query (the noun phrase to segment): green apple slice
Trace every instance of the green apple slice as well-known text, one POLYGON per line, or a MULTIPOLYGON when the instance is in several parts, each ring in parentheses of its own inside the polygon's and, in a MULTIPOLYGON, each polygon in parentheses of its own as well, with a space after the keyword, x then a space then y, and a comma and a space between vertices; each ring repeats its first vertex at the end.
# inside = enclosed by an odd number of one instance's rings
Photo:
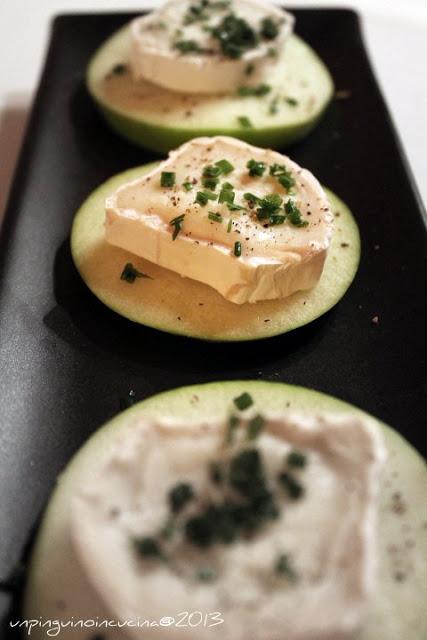
MULTIPOLYGON (((69 520, 71 500, 76 488, 84 482, 90 483, 93 470, 110 454, 118 435, 131 428, 137 417, 193 419, 200 420, 207 416, 226 416, 234 398, 245 391, 252 395, 257 410, 274 412, 290 408, 294 410, 362 413, 354 407, 327 395, 300 387, 261 381, 232 381, 190 386, 159 394, 121 413, 93 435, 74 457, 61 476, 46 512, 33 550, 24 600, 24 617, 30 620, 86 620, 102 620, 111 618, 96 593, 89 584, 77 561, 71 542, 69 520)), ((352 640, 424 640, 427 636, 427 617, 424 612, 427 599, 427 504, 425 498, 427 486, 427 468, 424 460, 401 436, 385 425, 380 425, 388 455, 381 478, 378 525, 378 584, 376 594, 372 599, 364 629, 352 640)), ((89 640, 99 633, 104 640, 118 640, 123 637, 117 629, 74 628, 61 630, 61 639, 89 640)), ((31 636, 37 640, 46 637, 46 630, 34 627, 31 636)), ((156 637, 149 630, 143 629, 147 638, 156 637)))
POLYGON ((268 79, 272 91, 263 97, 242 97, 238 95, 191 95, 172 92, 148 82, 133 80, 128 65, 130 53, 130 29, 126 26, 111 36, 97 51, 89 64, 87 74, 87 88, 109 125, 123 137, 146 148, 162 153, 174 148, 194 137, 223 134, 240 138, 258 146, 281 148, 306 136, 316 125, 329 102, 333 92, 333 82, 326 67, 316 54, 305 42, 295 35, 291 36, 278 60, 278 72, 268 79))
POLYGON ((331 308, 344 296, 356 273, 360 256, 360 240, 358 228, 350 211, 340 199, 329 191, 327 193, 335 219, 334 235, 320 282, 312 290, 297 292, 285 299, 238 305, 229 302, 211 287, 163 268, 107 243, 104 236, 105 199, 122 184, 144 174, 156 165, 151 164, 129 170, 110 179, 91 194, 76 214, 71 235, 71 250, 76 267, 89 288, 106 306, 132 321, 167 332, 211 341, 239 341, 261 339, 284 333, 313 321, 331 308), (139 278, 132 284, 119 279, 125 265, 129 262, 151 278, 139 278))

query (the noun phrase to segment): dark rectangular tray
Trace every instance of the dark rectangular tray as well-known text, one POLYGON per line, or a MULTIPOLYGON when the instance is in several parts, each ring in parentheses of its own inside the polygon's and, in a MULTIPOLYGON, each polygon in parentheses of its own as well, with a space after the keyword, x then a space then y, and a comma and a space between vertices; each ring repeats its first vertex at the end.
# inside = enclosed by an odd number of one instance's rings
POLYGON ((426 386, 427 238, 422 209, 407 163, 366 56, 357 15, 349 10, 295 10, 297 32, 313 46, 330 69, 338 90, 351 92, 348 99, 333 100, 318 128, 307 139, 290 150, 290 155, 348 202, 361 228, 362 256, 357 278, 342 301, 330 312, 308 326, 281 337, 255 343, 219 345, 192 341, 134 325, 108 310, 92 296, 81 281, 70 258, 69 235, 73 214, 88 194, 105 179, 122 170, 152 160, 153 156, 120 140, 101 121, 83 86, 85 69, 90 56, 108 35, 132 18, 131 14, 68 15, 55 18, 46 64, 36 98, 7 211, 0 250, 0 583, 7 592, 9 576, 20 559, 35 523, 61 469, 90 434, 119 410, 119 402, 132 388, 139 399, 176 386, 213 380, 246 378, 284 381, 321 390, 357 405, 395 427, 423 453, 427 451, 426 429, 427 399, 426 386), (372 316, 379 316, 379 325, 371 324, 372 316))

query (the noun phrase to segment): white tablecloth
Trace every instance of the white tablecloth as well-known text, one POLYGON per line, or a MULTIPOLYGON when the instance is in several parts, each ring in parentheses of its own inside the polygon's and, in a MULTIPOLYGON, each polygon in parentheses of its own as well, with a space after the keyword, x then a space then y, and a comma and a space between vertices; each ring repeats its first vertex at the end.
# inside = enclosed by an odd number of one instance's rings
MULTIPOLYGON (((386 0, 354 0, 349 6, 359 10, 362 15, 366 39, 373 64, 410 162, 422 199, 427 202, 427 0, 407 0, 403 3, 386 0)), ((0 222, 2 216, 15 165, 30 104, 39 77, 48 36, 50 17, 61 12, 111 10, 115 11, 138 10, 157 4, 155 0, 129 0, 125 2, 110 0, 0 0, 0 58, 1 62, 0 85, 0 222)), ((332 0, 293 0, 292 7, 343 6, 343 2, 332 0)))

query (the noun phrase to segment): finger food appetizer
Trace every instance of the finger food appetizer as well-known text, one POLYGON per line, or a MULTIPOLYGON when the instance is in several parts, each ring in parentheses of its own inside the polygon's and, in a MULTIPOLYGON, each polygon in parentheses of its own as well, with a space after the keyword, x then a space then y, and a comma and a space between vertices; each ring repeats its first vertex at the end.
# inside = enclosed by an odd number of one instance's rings
POLYGON ((158 152, 165 152, 196 136, 223 134, 236 136, 255 144, 280 148, 307 135, 317 123, 331 98, 333 85, 329 72, 313 50, 293 32, 294 17, 266 1, 248 0, 173 0, 146 15, 137 18, 109 38, 93 56, 87 71, 88 90, 107 121, 115 131, 135 143, 158 152))
MULTIPOLYGON (((427 595, 427 512, 425 498, 427 475, 426 463, 396 432, 349 405, 310 390, 272 383, 239 381, 193 386, 160 394, 125 411, 97 432, 80 450, 62 474, 43 520, 32 556, 24 608, 27 619, 74 621, 60 636, 79 640, 135 638, 184 638, 237 640, 279 638, 285 628, 287 640, 425 640, 427 629, 425 606, 427 595), (116 621, 116 627, 78 628, 78 620, 116 621)), ((35 639, 44 637, 45 629, 33 629, 35 639)))
POLYGON ((234 138, 220 136, 212 138, 199 138, 186 143, 160 164, 134 169, 112 179, 92 194, 77 213, 73 226, 71 241, 73 258, 82 277, 92 291, 108 306, 131 320, 167 331, 210 340, 248 340, 280 334, 309 322, 326 312, 344 295, 356 272, 360 253, 359 233, 351 213, 337 197, 325 191, 312 174, 278 152, 255 147, 234 138))

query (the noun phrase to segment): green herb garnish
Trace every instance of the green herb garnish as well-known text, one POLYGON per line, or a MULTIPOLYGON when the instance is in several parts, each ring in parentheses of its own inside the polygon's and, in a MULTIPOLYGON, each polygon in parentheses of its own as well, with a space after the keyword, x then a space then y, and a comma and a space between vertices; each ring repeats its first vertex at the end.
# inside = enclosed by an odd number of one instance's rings
POLYGON ((229 183, 225 183, 221 186, 221 190, 219 194, 218 202, 220 203, 224 203, 233 204, 235 196, 235 193, 231 184, 229 183))
POLYGON ((264 220, 268 219, 272 216, 279 213, 281 206, 283 201, 280 195, 273 193, 266 196, 260 199, 259 204, 260 205, 257 211, 257 218, 260 220, 264 220))
POLYGON ((240 420, 238 416, 232 414, 229 418, 227 427, 226 438, 226 443, 230 445, 233 441, 235 432, 239 424, 240 420))
POLYGON ((249 192, 245 192, 243 196, 245 200, 246 200, 251 204, 257 204, 259 203, 261 199, 257 196, 249 192))
POLYGON ((137 278, 144 278, 153 279, 149 275, 139 271, 134 267, 132 263, 126 263, 121 274, 120 279, 129 283, 134 283, 137 278))
POLYGON ((304 488, 299 481, 295 479, 293 475, 287 472, 283 472, 279 474, 278 479, 280 483, 286 491, 292 500, 296 500, 302 497, 304 493, 304 488))
POLYGON ((239 125, 244 128, 251 128, 254 126, 253 125, 250 119, 246 116, 238 116, 237 120, 238 120, 239 125))
POLYGON ((161 187, 173 187, 175 184, 175 180, 176 176, 175 172, 162 172, 161 175, 160 183, 161 187))
POLYGON ((210 177, 206 177, 202 179, 202 185, 206 188, 211 190, 215 190, 218 185, 219 181, 219 179, 218 178, 210 177))
POLYGON ((261 161, 257 161, 253 159, 252 159, 247 162, 246 166, 249 170, 249 175, 253 177, 253 176, 262 177, 267 167, 265 163, 261 161))
POLYGON ((205 177, 218 177, 222 172, 220 166, 215 165, 206 165, 203 169, 202 175, 205 177))
POLYGON ((213 221, 216 222, 221 223, 223 222, 223 218, 221 214, 217 212, 210 211, 208 214, 208 218, 213 221))
POLYGON ((285 189, 289 190, 295 186, 295 180, 293 176, 291 171, 284 165, 280 165, 276 163, 271 165, 269 171, 271 176, 276 177, 278 181, 285 189))
POLYGON ((301 452, 297 450, 292 450, 287 456, 286 460, 288 465, 295 468, 305 468, 307 463, 307 456, 301 452))
POLYGON ((255 70, 255 64, 253 63, 248 63, 245 69, 245 75, 249 76, 252 75, 255 70))
POLYGON ((262 415, 258 414, 252 418, 249 422, 248 426, 247 437, 248 440, 252 440, 256 439, 263 429, 265 424, 265 421, 262 415))
POLYGON ((237 93, 240 97, 262 97, 268 94, 272 89, 270 85, 262 84, 254 87, 248 86, 243 86, 238 88, 237 93))
POLYGON ((120 63, 112 67, 111 72, 114 75, 122 75, 126 73, 128 68, 126 64, 120 63))
POLYGON ((267 17, 262 20, 261 25, 260 33, 262 38, 268 40, 272 40, 276 38, 279 32, 279 28, 277 24, 271 18, 267 17))
POLYGON ((182 184, 184 185, 182 185, 185 190, 185 191, 189 192, 190 191, 194 188, 194 184, 191 182, 189 181, 187 181, 182 184))
POLYGON ((151 558, 164 559, 164 555, 158 542, 152 537, 145 537, 141 538, 137 538, 133 540, 134 547, 137 553, 142 557, 147 558, 151 558))
POLYGON ((232 203, 227 203, 227 207, 230 212, 237 211, 241 211, 245 210, 245 207, 232 203))
POLYGON ((298 100, 292 97, 286 97, 285 100, 285 102, 291 106, 296 106, 299 104, 298 100))
POLYGON ((230 233, 232 229, 232 226, 233 222, 231 218, 230 218, 228 222, 227 229, 227 233, 230 233))
POLYGON ((219 167, 220 171, 220 173, 224 175, 228 175, 230 173, 234 170, 234 166, 227 160, 223 159, 216 162, 215 161, 215 166, 219 167))
POLYGON ((298 577, 291 564, 289 554, 280 554, 276 561, 275 566, 275 572, 279 575, 286 578, 292 582, 297 582, 298 577))
POLYGON ((206 53, 206 49, 202 47, 194 40, 181 40, 174 43, 173 47, 178 50, 181 54, 186 55, 194 53, 200 53, 198 54, 206 53))
POLYGON ((297 206, 293 200, 287 200, 285 207, 285 211, 287 215, 287 220, 293 225, 299 227, 304 227, 308 225, 308 221, 302 219, 300 211, 297 206))
POLYGON ((218 197, 219 196, 211 191, 206 190, 204 191, 198 191, 196 195, 195 203, 199 204, 201 206, 206 206, 209 200, 217 200, 218 197))
POLYGON ((238 59, 248 50, 255 47, 258 42, 258 36, 246 20, 238 17, 232 13, 230 13, 222 19, 222 20, 216 27, 212 29, 212 35, 219 43, 221 51, 224 56, 234 59, 238 59))
POLYGON ((175 240, 182 228, 183 222, 186 214, 182 214, 170 220, 169 225, 170 225, 174 227, 173 235, 172 236, 172 240, 175 240))
POLYGON ((269 108, 269 114, 271 115, 275 115, 278 113, 279 107, 279 97, 277 96, 275 96, 270 103, 269 108))
POLYGON ((241 395, 233 399, 233 402, 236 407, 239 411, 243 411, 245 410, 254 404, 253 398, 252 397, 249 393, 245 392, 244 391, 241 395))
POLYGON ((195 495, 192 487, 189 483, 181 482, 176 485, 169 493, 169 500, 170 506, 172 510, 175 514, 181 511, 186 505, 190 501, 195 497, 195 495))

